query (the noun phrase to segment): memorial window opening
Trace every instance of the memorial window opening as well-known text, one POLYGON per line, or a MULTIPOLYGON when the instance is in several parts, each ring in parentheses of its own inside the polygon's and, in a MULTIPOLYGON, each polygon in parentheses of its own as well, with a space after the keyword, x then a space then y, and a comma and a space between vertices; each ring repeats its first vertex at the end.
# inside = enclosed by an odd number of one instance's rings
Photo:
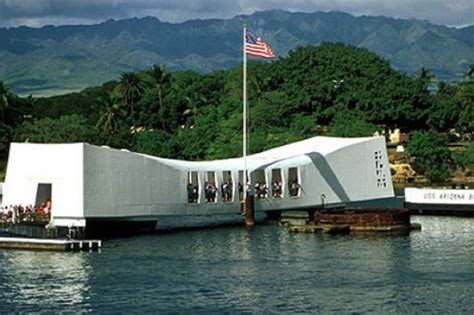
POLYGON ((198 172, 188 172, 187 179, 187 191, 188 203, 197 203, 199 199, 199 190, 200 192, 199 185, 199 179, 198 172))
POLYGON ((232 175, 231 171, 223 171, 223 182, 221 186, 222 195, 223 199, 223 202, 231 202, 233 199, 233 184, 232 175))
POLYGON ((210 171, 206 172, 206 179, 204 187, 205 197, 205 201, 208 203, 212 203, 216 202, 217 198, 218 190, 217 186, 216 175, 214 171, 210 171))
POLYGON ((255 171, 255 196, 260 199, 266 198, 268 193, 268 187, 266 179, 265 172, 263 169, 260 169, 255 171))
POLYGON ((273 169, 271 175, 272 173, 271 185, 272 193, 272 197, 275 198, 281 198, 283 197, 283 193, 282 174, 281 169, 273 169))
POLYGON ((301 189, 299 177, 299 172, 298 168, 289 168, 288 171, 288 182, 289 196, 295 198, 300 196, 300 187, 301 189))

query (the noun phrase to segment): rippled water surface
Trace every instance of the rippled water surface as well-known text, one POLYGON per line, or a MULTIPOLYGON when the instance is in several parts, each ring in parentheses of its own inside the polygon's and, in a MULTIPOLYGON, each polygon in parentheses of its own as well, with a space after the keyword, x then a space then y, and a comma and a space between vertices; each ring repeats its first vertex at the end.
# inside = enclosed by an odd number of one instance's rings
POLYGON ((408 236, 338 236, 307 234, 291 234, 276 225, 262 225, 250 230, 240 227, 231 227, 159 234, 106 241, 102 253, 63 253, 16 251, 0 251, 0 313, 19 312, 169 312, 188 312, 343 313, 441 313, 474 314, 474 219, 420 216, 411 219, 424 225, 422 232, 413 232, 408 236))

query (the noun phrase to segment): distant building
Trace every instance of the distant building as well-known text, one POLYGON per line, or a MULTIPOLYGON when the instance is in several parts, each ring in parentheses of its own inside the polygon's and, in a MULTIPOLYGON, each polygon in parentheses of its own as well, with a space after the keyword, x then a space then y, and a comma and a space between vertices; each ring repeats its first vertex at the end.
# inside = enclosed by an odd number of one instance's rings
POLYGON ((406 143, 409 141, 409 134, 407 133, 402 133, 399 128, 397 128, 392 131, 393 130, 389 130, 389 139, 391 144, 395 144, 406 143))

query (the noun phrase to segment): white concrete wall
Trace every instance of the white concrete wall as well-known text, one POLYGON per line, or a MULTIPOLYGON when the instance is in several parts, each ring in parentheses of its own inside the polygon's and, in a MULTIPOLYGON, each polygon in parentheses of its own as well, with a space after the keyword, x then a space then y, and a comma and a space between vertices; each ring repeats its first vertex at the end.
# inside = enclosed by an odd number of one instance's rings
POLYGON ((177 170, 163 164, 156 160, 135 153, 93 146, 85 144, 85 212, 87 217, 97 218, 112 217, 117 218, 132 217, 145 219, 157 215, 162 208, 174 204, 187 202, 184 186, 182 190, 180 184, 187 182, 184 176, 177 170))
MULTIPOLYGON (((159 216, 180 215, 202 215, 238 213, 240 208, 238 189, 238 171, 242 169, 243 164, 241 159, 204 162, 192 162, 161 159, 131 152, 83 144, 12 144, 4 190, 4 204, 34 204, 38 183, 52 183, 53 222, 58 225, 84 225, 84 218, 146 220, 155 219, 159 216), (206 203, 204 197, 204 185, 206 171, 215 171, 219 190, 222 183, 222 171, 232 171, 234 202, 223 203, 221 190, 216 203, 206 203), (198 204, 187 203, 187 175, 191 170, 199 173, 200 196, 198 204)), ((265 169, 270 198, 256 200, 256 211, 276 210, 318 207, 323 203, 321 196, 325 196, 324 203, 333 205, 394 196, 384 138, 339 139, 323 138, 312 138, 281 149, 274 149, 249 158, 249 170, 265 169), (298 168, 301 186, 299 198, 290 198, 288 190, 288 170, 291 166, 298 168), (271 197, 271 171, 277 168, 282 170, 283 195, 281 199, 271 197), (386 177, 386 187, 377 187, 374 151, 381 151, 382 174, 386 177)))
MULTIPOLYGON (((328 155, 327 160, 345 193, 339 195, 347 195, 350 201, 361 201, 378 198, 383 198, 394 197, 394 193, 385 142, 383 138, 374 138, 374 140, 352 145, 348 147, 334 152, 328 155), (382 157, 379 161, 379 165, 382 165, 381 172, 377 175, 375 155, 376 150, 381 153, 382 157), (378 185, 377 179, 385 178, 385 185, 378 185)), ((338 195, 337 192, 332 189, 330 201, 338 195)), ((336 185, 331 188, 337 188, 336 185)))
POLYGON ((356 143, 324 155, 314 152, 273 163, 266 168, 267 180, 271 180, 272 169, 281 169, 283 174, 284 195, 282 199, 276 198, 257 199, 256 210, 303 208, 317 207, 323 204, 334 206, 352 202, 393 197, 394 195, 384 138, 372 138, 364 142, 356 143), (292 167, 296 167, 299 171, 301 188, 299 197, 289 198, 288 187, 288 169, 292 167), (384 187, 377 186, 377 179, 374 155, 374 151, 382 151, 381 163, 383 167, 381 170, 386 179, 384 187))
POLYGON ((4 205, 34 205, 39 183, 52 183, 52 220, 70 218, 80 220, 76 225, 80 225, 84 223, 82 219, 84 218, 83 205, 84 200, 83 187, 83 144, 45 144, 11 143, 4 188, 4 205))
MULTIPOLYGON (((165 164, 163 160, 122 150, 85 145, 85 213, 88 218, 154 218, 158 216, 181 215, 204 215, 238 213, 240 208, 238 193, 238 172, 243 167, 240 159, 234 159, 231 165, 228 160, 205 162, 172 161, 165 164), (219 195, 216 203, 205 203, 204 186, 207 170, 216 172, 218 189, 221 189, 223 170, 233 172, 234 202, 224 203, 219 195), (190 170, 198 173, 200 193, 199 204, 188 203, 186 187, 190 170)), ((317 153, 319 148, 306 147, 307 154, 295 155, 291 157, 274 159, 270 158, 254 160, 250 163, 254 169, 259 166, 265 169, 268 184, 271 190, 271 170, 278 168, 282 170, 283 198, 256 199, 256 211, 260 211, 315 207, 325 203, 334 205, 370 199, 392 197, 394 196, 386 152, 384 138, 367 138, 363 141, 359 140, 354 141, 346 140, 347 144, 325 154, 317 153), (298 168, 302 187, 299 198, 290 198, 288 190, 288 170, 291 166, 298 168), (383 156, 384 171, 388 184, 383 188, 377 187, 374 154, 375 149, 381 151, 383 156)))

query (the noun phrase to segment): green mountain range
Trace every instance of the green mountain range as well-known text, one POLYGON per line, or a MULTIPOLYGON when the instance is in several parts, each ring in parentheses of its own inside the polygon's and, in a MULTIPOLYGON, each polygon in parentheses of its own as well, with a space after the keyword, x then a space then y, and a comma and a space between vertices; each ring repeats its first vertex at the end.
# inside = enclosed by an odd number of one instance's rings
POLYGON ((176 24, 163 22, 153 17, 137 18, 117 21, 109 20, 96 25, 80 26, 47 26, 40 28, 19 27, 15 28, 0 28, 0 80, 6 81, 12 91, 20 94, 47 95, 58 94, 94 86, 118 77, 122 72, 149 68, 153 64, 163 64, 170 70, 192 69, 202 72, 233 67, 242 61, 242 26, 245 22, 251 30, 270 44, 277 56, 286 56, 288 51, 299 46, 315 45, 325 42, 340 42, 366 48, 389 60, 394 68, 410 73, 417 73, 421 67, 429 68, 437 77, 449 80, 459 78, 468 68, 468 64, 474 64, 474 25, 460 29, 431 24, 426 21, 363 16, 355 17, 349 14, 337 12, 293 13, 275 10, 255 13, 248 16, 237 16, 231 19, 193 20, 176 24))

